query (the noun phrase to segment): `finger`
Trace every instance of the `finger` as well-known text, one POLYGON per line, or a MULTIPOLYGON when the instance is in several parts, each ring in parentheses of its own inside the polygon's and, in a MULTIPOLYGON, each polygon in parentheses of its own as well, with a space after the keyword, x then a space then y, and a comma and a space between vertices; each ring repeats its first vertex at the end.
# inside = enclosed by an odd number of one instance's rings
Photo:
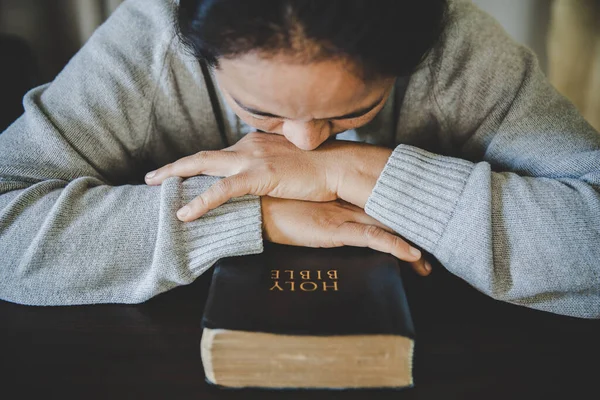
POLYGON ((334 236, 334 240, 346 245, 371 248, 375 250, 391 254, 399 259, 410 262, 417 262, 421 257, 421 252, 417 249, 411 246, 401 238, 373 225, 368 225, 352 222, 345 222, 336 229, 334 236))
POLYGON ((238 197, 250 193, 249 180, 245 174, 238 174, 233 176, 224 178, 214 184, 202 194, 177 211, 177 215, 180 220, 186 222, 194 220, 200 217, 209 211, 223 204, 233 197, 238 197))
POLYGON ((145 177, 146 183, 150 185, 159 185, 166 179, 173 176, 184 177, 189 177, 202 174, 206 175, 231 176, 231 167, 235 153, 228 151, 202 151, 180 159, 172 163, 166 165, 154 171, 149 172, 145 177))
POLYGON ((413 270, 422 276, 426 276, 430 274, 432 269, 431 268, 431 264, 426 260, 422 257, 420 260, 413 262, 409 262, 413 270))
MULTIPOLYGON (((368 215, 359 207, 339 199, 337 201, 346 209, 350 210, 352 213, 352 217, 351 217, 353 221, 364 225, 374 225, 392 234, 395 234, 395 231, 391 228, 368 215)), ((417 272, 427 274, 431 271, 431 267, 428 263, 426 264, 424 259, 420 258, 418 261, 411 263, 412 266, 417 272)), ((409 253, 412 246, 409 245, 409 253)))
POLYGON ((394 233, 394 230, 375 219, 365 213, 363 209, 357 206, 343 200, 341 199, 336 200, 341 207, 351 212, 351 217, 352 221, 360 223, 366 225, 374 225, 379 227, 389 232, 394 233))

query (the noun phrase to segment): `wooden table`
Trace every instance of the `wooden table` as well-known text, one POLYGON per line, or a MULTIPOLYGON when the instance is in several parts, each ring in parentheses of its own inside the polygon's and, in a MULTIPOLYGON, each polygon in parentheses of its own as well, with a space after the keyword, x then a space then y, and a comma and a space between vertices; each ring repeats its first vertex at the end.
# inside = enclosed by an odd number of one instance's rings
POLYGON ((401 391, 371 390, 333 392, 321 391, 299 391, 291 392, 217 389, 205 383, 199 351, 201 332, 200 322, 211 274, 203 275, 191 285, 175 289, 139 305, 106 305, 63 307, 27 307, 0 301, 0 387, 4 399, 51 398, 98 399, 346 399, 534 399, 563 398, 574 399, 599 397, 596 380, 600 378, 600 321, 578 319, 545 313, 494 301, 478 292, 436 264, 430 278, 421 278, 407 270, 404 276, 417 334, 415 357, 415 388, 401 391))

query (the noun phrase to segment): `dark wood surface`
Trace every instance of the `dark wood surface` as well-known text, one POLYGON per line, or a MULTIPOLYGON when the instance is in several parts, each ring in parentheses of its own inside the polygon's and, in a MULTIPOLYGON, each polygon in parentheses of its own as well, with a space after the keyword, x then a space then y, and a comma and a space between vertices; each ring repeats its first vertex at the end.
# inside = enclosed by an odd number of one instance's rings
POLYGON ((0 387, 6 399, 51 398, 104 399, 411 399, 499 399, 598 398, 597 381, 600 375, 600 322, 555 315, 498 302, 484 296, 435 264, 435 271, 429 278, 421 278, 407 270, 404 276, 417 334, 414 371, 415 387, 407 390, 305 391, 222 390, 205 384, 199 349, 201 330, 200 323, 211 274, 203 275, 191 285, 178 288, 138 305, 104 305, 65 307, 28 307, 0 301, 0 387))

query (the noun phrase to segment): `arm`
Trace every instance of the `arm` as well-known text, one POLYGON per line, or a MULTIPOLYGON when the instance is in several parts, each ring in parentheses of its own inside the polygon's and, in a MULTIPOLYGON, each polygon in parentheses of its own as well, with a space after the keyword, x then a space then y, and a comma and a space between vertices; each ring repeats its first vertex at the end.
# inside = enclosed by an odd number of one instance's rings
POLYGON ((260 204, 254 195, 237 198, 199 220, 185 224, 176 219, 175 211, 217 180, 213 177, 173 178, 160 187, 149 187, 142 183, 143 173, 190 152, 224 146, 217 135, 208 97, 197 64, 187 59, 177 51, 172 28, 173 14, 171 1, 134 0, 127 2, 101 27, 52 84, 32 90, 24 100, 25 114, 0 136, 0 298, 17 303, 40 305, 99 303, 137 303, 176 286, 190 283, 221 257, 261 252, 262 247, 260 204))
POLYGON ((397 147, 389 159, 366 205, 366 212, 434 255, 445 267, 483 292, 497 299, 555 313, 592 318, 600 316, 600 136, 585 122, 572 105, 552 88, 543 75, 532 52, 510 40, 494 20, 467 2, 455 2, 445 44, 430 56, 426 67, 412 78, 400 116, 399 142, 410 142, 413 137, 415 146, 404 144, 397 147), (430 140, 432 152, 420 149, 419 140, 430 140))

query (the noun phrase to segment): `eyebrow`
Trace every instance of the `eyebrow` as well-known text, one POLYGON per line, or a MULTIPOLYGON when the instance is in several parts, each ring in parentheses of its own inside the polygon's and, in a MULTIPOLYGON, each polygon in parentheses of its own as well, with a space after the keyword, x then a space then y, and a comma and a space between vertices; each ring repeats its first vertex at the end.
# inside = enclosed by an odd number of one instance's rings
MULTIPOLYGON (((328 119, 348 119, 360 117, 368 113, 380 104, 383 100, 383 96, 373 103, 373 104, 350 113, 339 116, 327 118, 328 119)), ((239 107, 252 114, 260 116, 269 117, 273 118, 286 119, 285 117, 280 116, 259 110, 245 105, 238 100, 232 97, 235 102, 239 107)))

